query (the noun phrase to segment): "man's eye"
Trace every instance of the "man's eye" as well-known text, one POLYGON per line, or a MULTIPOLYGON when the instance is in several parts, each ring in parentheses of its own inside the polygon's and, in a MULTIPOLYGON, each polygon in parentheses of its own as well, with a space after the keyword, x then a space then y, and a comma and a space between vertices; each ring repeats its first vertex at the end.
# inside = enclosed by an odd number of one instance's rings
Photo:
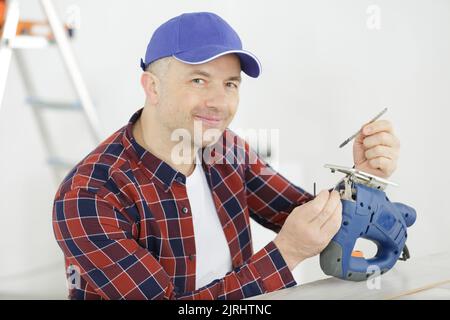
POLYGON ((238 88, 238 85, 233 82, 229 82, 228 81, 227 86, 233 88, 238 88))
POLYGON ((193 79, 192 82, 196 84, 203 84, 204 82, 204 80, 199 78, 195 78, 197 79, 193 79))

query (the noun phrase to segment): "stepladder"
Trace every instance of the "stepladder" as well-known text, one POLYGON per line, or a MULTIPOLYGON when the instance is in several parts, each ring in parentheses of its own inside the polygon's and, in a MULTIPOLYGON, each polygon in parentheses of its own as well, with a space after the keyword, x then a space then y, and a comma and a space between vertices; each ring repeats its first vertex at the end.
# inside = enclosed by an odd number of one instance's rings
MULTIPOLYGON (((70 41, 74 34, 74 29, 62 22, 51 0, 38 0, 44 16, 42 21, 21 20, 21 7, 31 0, 27 0, 22 3, 18 0, 0 0, 0 118, 2 108, 8 107, 2 103, 5 91, 9 85, 8 80, 9 70, 14 58, 26 95, 25 100, 31 108, 33 117, 36 123, 47 157, 46 161, 51 167, 55 181, 59 183, 63 176, 75 163, 64 158, 55 143, 48 124, 42 112, 55 112, 60 111, 77 112, 81 114, 84 123, 93 143, 97 144, 100 140, 101 134, 100 124, 95 107, 83 78, 71 46, 70 41), (63 67, 76 98, 72 101, 58 101, 40 97, 36 84, 30 74, 32 67, 27 61, 24 50, 42 50, 50 47, 56 47, 62 63, 63 67)), ((56 63, 49 67, 56 67, 56 63)))

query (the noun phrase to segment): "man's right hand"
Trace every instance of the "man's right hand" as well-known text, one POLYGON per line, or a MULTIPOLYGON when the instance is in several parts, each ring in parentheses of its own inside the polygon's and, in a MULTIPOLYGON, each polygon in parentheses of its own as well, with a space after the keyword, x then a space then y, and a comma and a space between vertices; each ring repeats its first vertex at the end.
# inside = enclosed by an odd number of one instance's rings
POLYGON ((340 199, 339 193, 335 191, 322 190, 314 199, 300 206, 294 208, 286 220, 282 228, 274 240, 275 244, 281 253, 288 266, 291 271, 302 261, 318 254, 325 248, 340 228, 342 219, 342 205, 340 199))

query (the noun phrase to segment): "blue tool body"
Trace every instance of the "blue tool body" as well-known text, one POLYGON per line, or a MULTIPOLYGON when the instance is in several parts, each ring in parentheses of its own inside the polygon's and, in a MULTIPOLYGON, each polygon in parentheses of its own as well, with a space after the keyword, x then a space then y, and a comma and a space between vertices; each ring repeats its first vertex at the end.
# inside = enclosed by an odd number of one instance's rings
POLYGON ((416 221, 416 212, 413 208, 401 203, 390 202, 384 191, 363 184, 352 183, 352 199, 341 199, 342 205, 342 224, 340 229, 320 255, 320 265, 325 274, 347 280, 356 281, 365 280, 378 270, 381 274, 386 272, 392 268, 398 260, 405 247, 405 243, 407 239, 407 229, 416 221), (375 256, 369 259, 352 255, 358 237, 375 242, 378 248, 375 256))

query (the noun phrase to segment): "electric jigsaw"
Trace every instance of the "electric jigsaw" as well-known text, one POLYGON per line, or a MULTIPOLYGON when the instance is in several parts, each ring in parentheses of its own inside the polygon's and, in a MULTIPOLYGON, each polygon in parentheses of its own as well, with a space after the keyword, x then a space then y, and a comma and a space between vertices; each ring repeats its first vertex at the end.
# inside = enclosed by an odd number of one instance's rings
POLYGON ((387 185, 396 185, 395 183, 355 169, 333 165, 324 165, 333 172, 338 171, 347 175, 333 188, 340 193, 342 205, 342 221, 341 228, 328 245, 320 254, 320 265, 325 274, 347 280, 356 281, 365 280, 373 275, 385 273, 391 269, 399 259, 404 260, 409 259, 409 253, 405 244, 407 239, 407 229, 416 221, 416 212, 413 208, 402 203, 391 202, 384 192, 387 185), (366 239, 375 242, 378 251, 374 257, 366 259, 361 252, 353 249, 358 238, 366 239))

